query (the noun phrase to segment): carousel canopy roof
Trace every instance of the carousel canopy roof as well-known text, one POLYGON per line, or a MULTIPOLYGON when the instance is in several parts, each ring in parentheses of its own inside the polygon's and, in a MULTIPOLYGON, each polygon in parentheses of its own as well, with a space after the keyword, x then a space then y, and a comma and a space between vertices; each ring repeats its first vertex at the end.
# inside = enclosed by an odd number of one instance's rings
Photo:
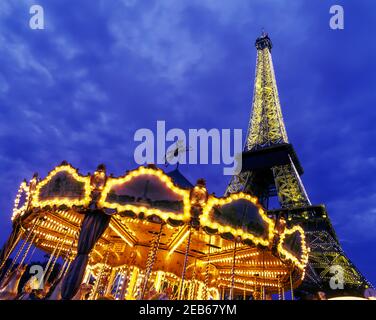
POLYGON ((166 173, 169 177, 171 177, 174 182, 174 184, 180 187, 181 188, 193 188, 194 186, 179 170, 177 167, 176 169, 166 173))

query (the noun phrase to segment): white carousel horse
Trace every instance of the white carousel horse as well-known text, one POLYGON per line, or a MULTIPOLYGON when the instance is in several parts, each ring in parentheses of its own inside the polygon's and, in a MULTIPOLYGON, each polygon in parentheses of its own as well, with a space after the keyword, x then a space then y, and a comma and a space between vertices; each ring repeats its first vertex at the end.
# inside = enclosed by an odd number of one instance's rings
POLYGON ((85 296, 89 293, 90 293, 93 288, 93 286, 89 284, 83 283, 82 283, 78 291, 74 297, 70 300, 84 300, 85 296))
MULTIPOLYGON (((47 295, 46 300, 62 300, 62 296, 61 294, 63 282, 63 278, 57 280, 58 282, 54 288, 51 288, 52 292, 47 295)), ((87 284, 83 283, 80 287, 76 294, 75 294, 71 300, 84 300, 85 296, 92 290, 92 286, 87 284)))
POLYGON ((0 300, 11 300, 15 299, 18 293, 18 286, 22 276, 26 269, 26 266, 22 266, 9 274, 7 278, 2 282, 2 286, 0 290, 0 300))
POLYGON ((56 284, 55 284, 50 288, 51 292, 49 292, 46 298, 46 300, 62 300, 62 296, 61 294, 63 282, 64 277, 60 277, 60 279, 58 279, 56 284))

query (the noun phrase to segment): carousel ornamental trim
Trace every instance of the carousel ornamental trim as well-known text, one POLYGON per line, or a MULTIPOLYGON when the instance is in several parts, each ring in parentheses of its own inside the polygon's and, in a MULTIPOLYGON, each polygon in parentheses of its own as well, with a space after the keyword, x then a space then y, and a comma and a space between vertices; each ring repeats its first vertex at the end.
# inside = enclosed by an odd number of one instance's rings
POLYGON ((66 161, 49 173, 45 179, 39 179, 36 174, 29 182, 23 181, 16 197, 12 218, 13 230, 1 253, 1 269, 0 295, 4 300, 17 298, 9 286, 19 280, 25 270, 25 260, 31 245, 50 254, 50 259, 44 271, 46 283, 58 258, 63 259, 64 263, 56 280, 48 284, 45 295, 51 299, 187 299, 231 299, 240 298, 266 299, 277 293, 282 300, 285 290, 294 290, 304 278, 309 249, 306 244, 303 228, 296 225, 289 228, 283 218, 270 218, 256 197, 241 192, 220 198, 208 193, 204 179, 199 179, 193 187, 181 187, 173 177, 152 165, 142 166, 119 177, 107 176, 105 165, 100 165, 94 173, 83 176, 66 161), (18 243, 20 248, 13 258, 12 266, 7 269, 5 263, 15 249, 18 243))

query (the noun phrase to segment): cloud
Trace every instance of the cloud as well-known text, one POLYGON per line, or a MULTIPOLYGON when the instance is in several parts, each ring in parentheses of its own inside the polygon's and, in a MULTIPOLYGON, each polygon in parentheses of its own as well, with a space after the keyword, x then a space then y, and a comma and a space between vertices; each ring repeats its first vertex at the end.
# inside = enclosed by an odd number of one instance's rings
POLYGON ((365 194, 358 196, 353 196, 348 198, 344 197, 327 203, 327 207, 330 208, 329 215, 335 222, 336 231, 339 233, 341 241, 345 240, 349 242, 359 242, 372 240, 373 242, 376 238, 376 235, 374 231, 376 228, 376 193, 371 194, 365 194))
MULTIPOLYGON (((375 226, 375 204, 376 182, 372 177, 375 167, 374 143, 376 114, 374 106, 375 61, 376 45, 366 33, 375 17, 374 5, 345 1, 346 26, 344 31, 336 32, 329 29, 329 3, 279 1, 198 1, 96 1, 82 0, 69 6, 64 0, 38 1, 45 9, 46 29, 35 31, 28 28, 30 1, 3 0, 0 4, 0 109, 2 115, 0 129, 0 210, 4 215, 0 227, 9 231, 9 220, 12 203, 20 182, 38 170, 42 176, 65 158, 84 172, 93 171, 98 163, 104 162, 112 173, 120 174, 133 167, 134 133, 139 128, 155 129, 157 120, 166 120, 168 129, 176 127, 184 129, 241 128, 246 133, 251 107, 256 50, 252 44, 263 28, 269 32, 274 44, 272 52, 283 113, 289 136, 305 169, 303 181, 313 203, 326 203, 332 220, 341 239, 349 240, 353 245, 367 247, 376 243, 372 231, 375 226)), ((210 191, 221 195, 230 179, 222 176, 222 166, 198 166, 181 166, 181 170, 193 181, 205 177, 210 191)), ((376 256, 368 251, 355 250, 352 254, 355 262, 364 263, 361 256, 368 255, 370 261, 376 262, 376 256)))

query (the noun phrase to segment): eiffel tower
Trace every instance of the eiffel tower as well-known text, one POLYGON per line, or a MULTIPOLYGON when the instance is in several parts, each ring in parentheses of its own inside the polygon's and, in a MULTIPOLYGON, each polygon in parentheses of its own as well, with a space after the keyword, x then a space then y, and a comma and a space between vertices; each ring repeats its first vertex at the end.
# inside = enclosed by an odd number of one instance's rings
POLYGON ((310 249, 309 260, 304 281, 297 291, 301 298, 306 298, 322 290, 329 296, 353 295, 362 296, 365 289, 372 286, 346 256, 341 247, 331 223, 324 205, 312 205, 300 177, 303 173, 303 169, 293 147, 289 142, 282 115, 271 54, 272 44, 268 34, 264 33, 255 42, 257 55, 252 112, 242 157, 242 171, 237 176, 233 176, 226 190, 226 194, 242 191, 256 195, 267 210, 268 214, 276 219, 283 217, 288 225, 299 224, 304 228, 310 249), (278 209, 270 209, 276 205, 278 209), (344 283, 342 288, 339 283, 344 283))

